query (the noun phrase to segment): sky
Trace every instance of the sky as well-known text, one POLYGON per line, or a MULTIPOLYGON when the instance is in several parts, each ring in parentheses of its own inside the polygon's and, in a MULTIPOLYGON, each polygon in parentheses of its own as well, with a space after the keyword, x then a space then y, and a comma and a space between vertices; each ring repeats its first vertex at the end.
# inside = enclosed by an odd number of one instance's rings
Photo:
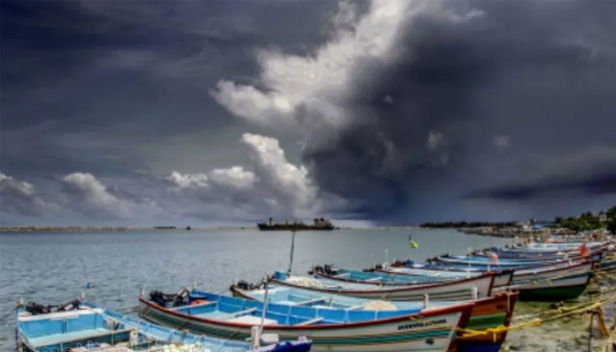
POLYGON ((4 1, 0 2, 1 25, 0 120, 0 225, 187 225, 253 224, 257 221, 329 217, 341 224, 408 225, 426 221, 547 219, 616 206, 616 43, 615 0, 422 0, 322 1, 318 0, 132 1, 4 1))

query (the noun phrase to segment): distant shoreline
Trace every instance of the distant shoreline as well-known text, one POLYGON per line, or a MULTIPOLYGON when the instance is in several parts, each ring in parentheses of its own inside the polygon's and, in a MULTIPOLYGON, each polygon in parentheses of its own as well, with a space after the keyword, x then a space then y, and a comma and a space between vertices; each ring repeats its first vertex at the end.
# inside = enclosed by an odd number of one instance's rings
MULTIPOLYGON (((110 226, 0 226, 0 232, 126 232, 149 231, 201 231, 224 230, 258 230, 257 226, 231 226, 209 227, 194 227, 164 226, 140 227, 110 226)), ((401 226, 399 227, 340 227, 339 230, 410 230, 420 228, 416 226, 401 226)))

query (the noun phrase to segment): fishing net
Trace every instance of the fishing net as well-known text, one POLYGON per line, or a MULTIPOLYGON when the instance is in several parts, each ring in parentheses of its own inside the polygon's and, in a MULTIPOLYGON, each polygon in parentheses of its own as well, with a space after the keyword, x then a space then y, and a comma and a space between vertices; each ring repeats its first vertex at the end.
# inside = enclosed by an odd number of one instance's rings
POLYGON ((376 311, 385 310, 398 310, 398 308, 393 304, 389 302, 380 300, 375 300, 371 301, 363 307, 363 310, 372 310, 376 311))
POLYGON ((311 278, 305 277, 292 277, 287 279, 287 282, 297 285, 305 287, 310 287, 323 288, 324 286, 322 283, 317 280, 311 278))

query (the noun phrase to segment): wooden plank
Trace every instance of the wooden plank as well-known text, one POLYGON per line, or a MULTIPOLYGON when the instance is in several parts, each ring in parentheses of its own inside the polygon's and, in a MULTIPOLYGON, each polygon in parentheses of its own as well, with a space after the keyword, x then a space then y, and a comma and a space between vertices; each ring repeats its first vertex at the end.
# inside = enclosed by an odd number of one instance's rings
POLYGON ((366 306, 368 304, 363 304, 359 305, 353 306, 343 309, 346 310, 353 310, 360 309, 366 306))
POLYGON ((183 306, 168 308, 170 310, 177 310, 182 308, 193 307, 199 307, 211 305, 216 305, 217 301, 208 301, 208 302, 200 304, 193 305, 183 306))
POLYGON ((214 317, 217 319, 222 318, 232 317, 236 317, 242 315, 248 314, 256 311, 258 309, 256 308, 251 308, 249 309, 248 309, 232 313, 224 313, 223 315, 214 317))
POLYGON ((326 300, 325 296, 320 298, 316 298, 304 301, 299 302, 294 305, 297 306, 306 305, 309 304, 323 301, 324 303, 326 300))
POLYGON ((317 317, 315 318, 310 320, 295 324, 295 326, 301 326, 313 324, 321 321, 325 318, 321 317, 317 317))

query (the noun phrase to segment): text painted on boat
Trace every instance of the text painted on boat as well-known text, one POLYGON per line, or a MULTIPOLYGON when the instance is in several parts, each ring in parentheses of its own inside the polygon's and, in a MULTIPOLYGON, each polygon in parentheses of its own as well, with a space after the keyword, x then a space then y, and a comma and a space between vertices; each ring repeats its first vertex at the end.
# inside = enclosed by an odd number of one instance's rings
POLYGON ((404 330, 411 329, 419 327, 425 327, 437 325, 442 324, 444 324, 448 321, 445 319, 438 319, 436 320, 424 321, 410 322, 412 323, 403 324, 398 326, 398 330, 404 330))

